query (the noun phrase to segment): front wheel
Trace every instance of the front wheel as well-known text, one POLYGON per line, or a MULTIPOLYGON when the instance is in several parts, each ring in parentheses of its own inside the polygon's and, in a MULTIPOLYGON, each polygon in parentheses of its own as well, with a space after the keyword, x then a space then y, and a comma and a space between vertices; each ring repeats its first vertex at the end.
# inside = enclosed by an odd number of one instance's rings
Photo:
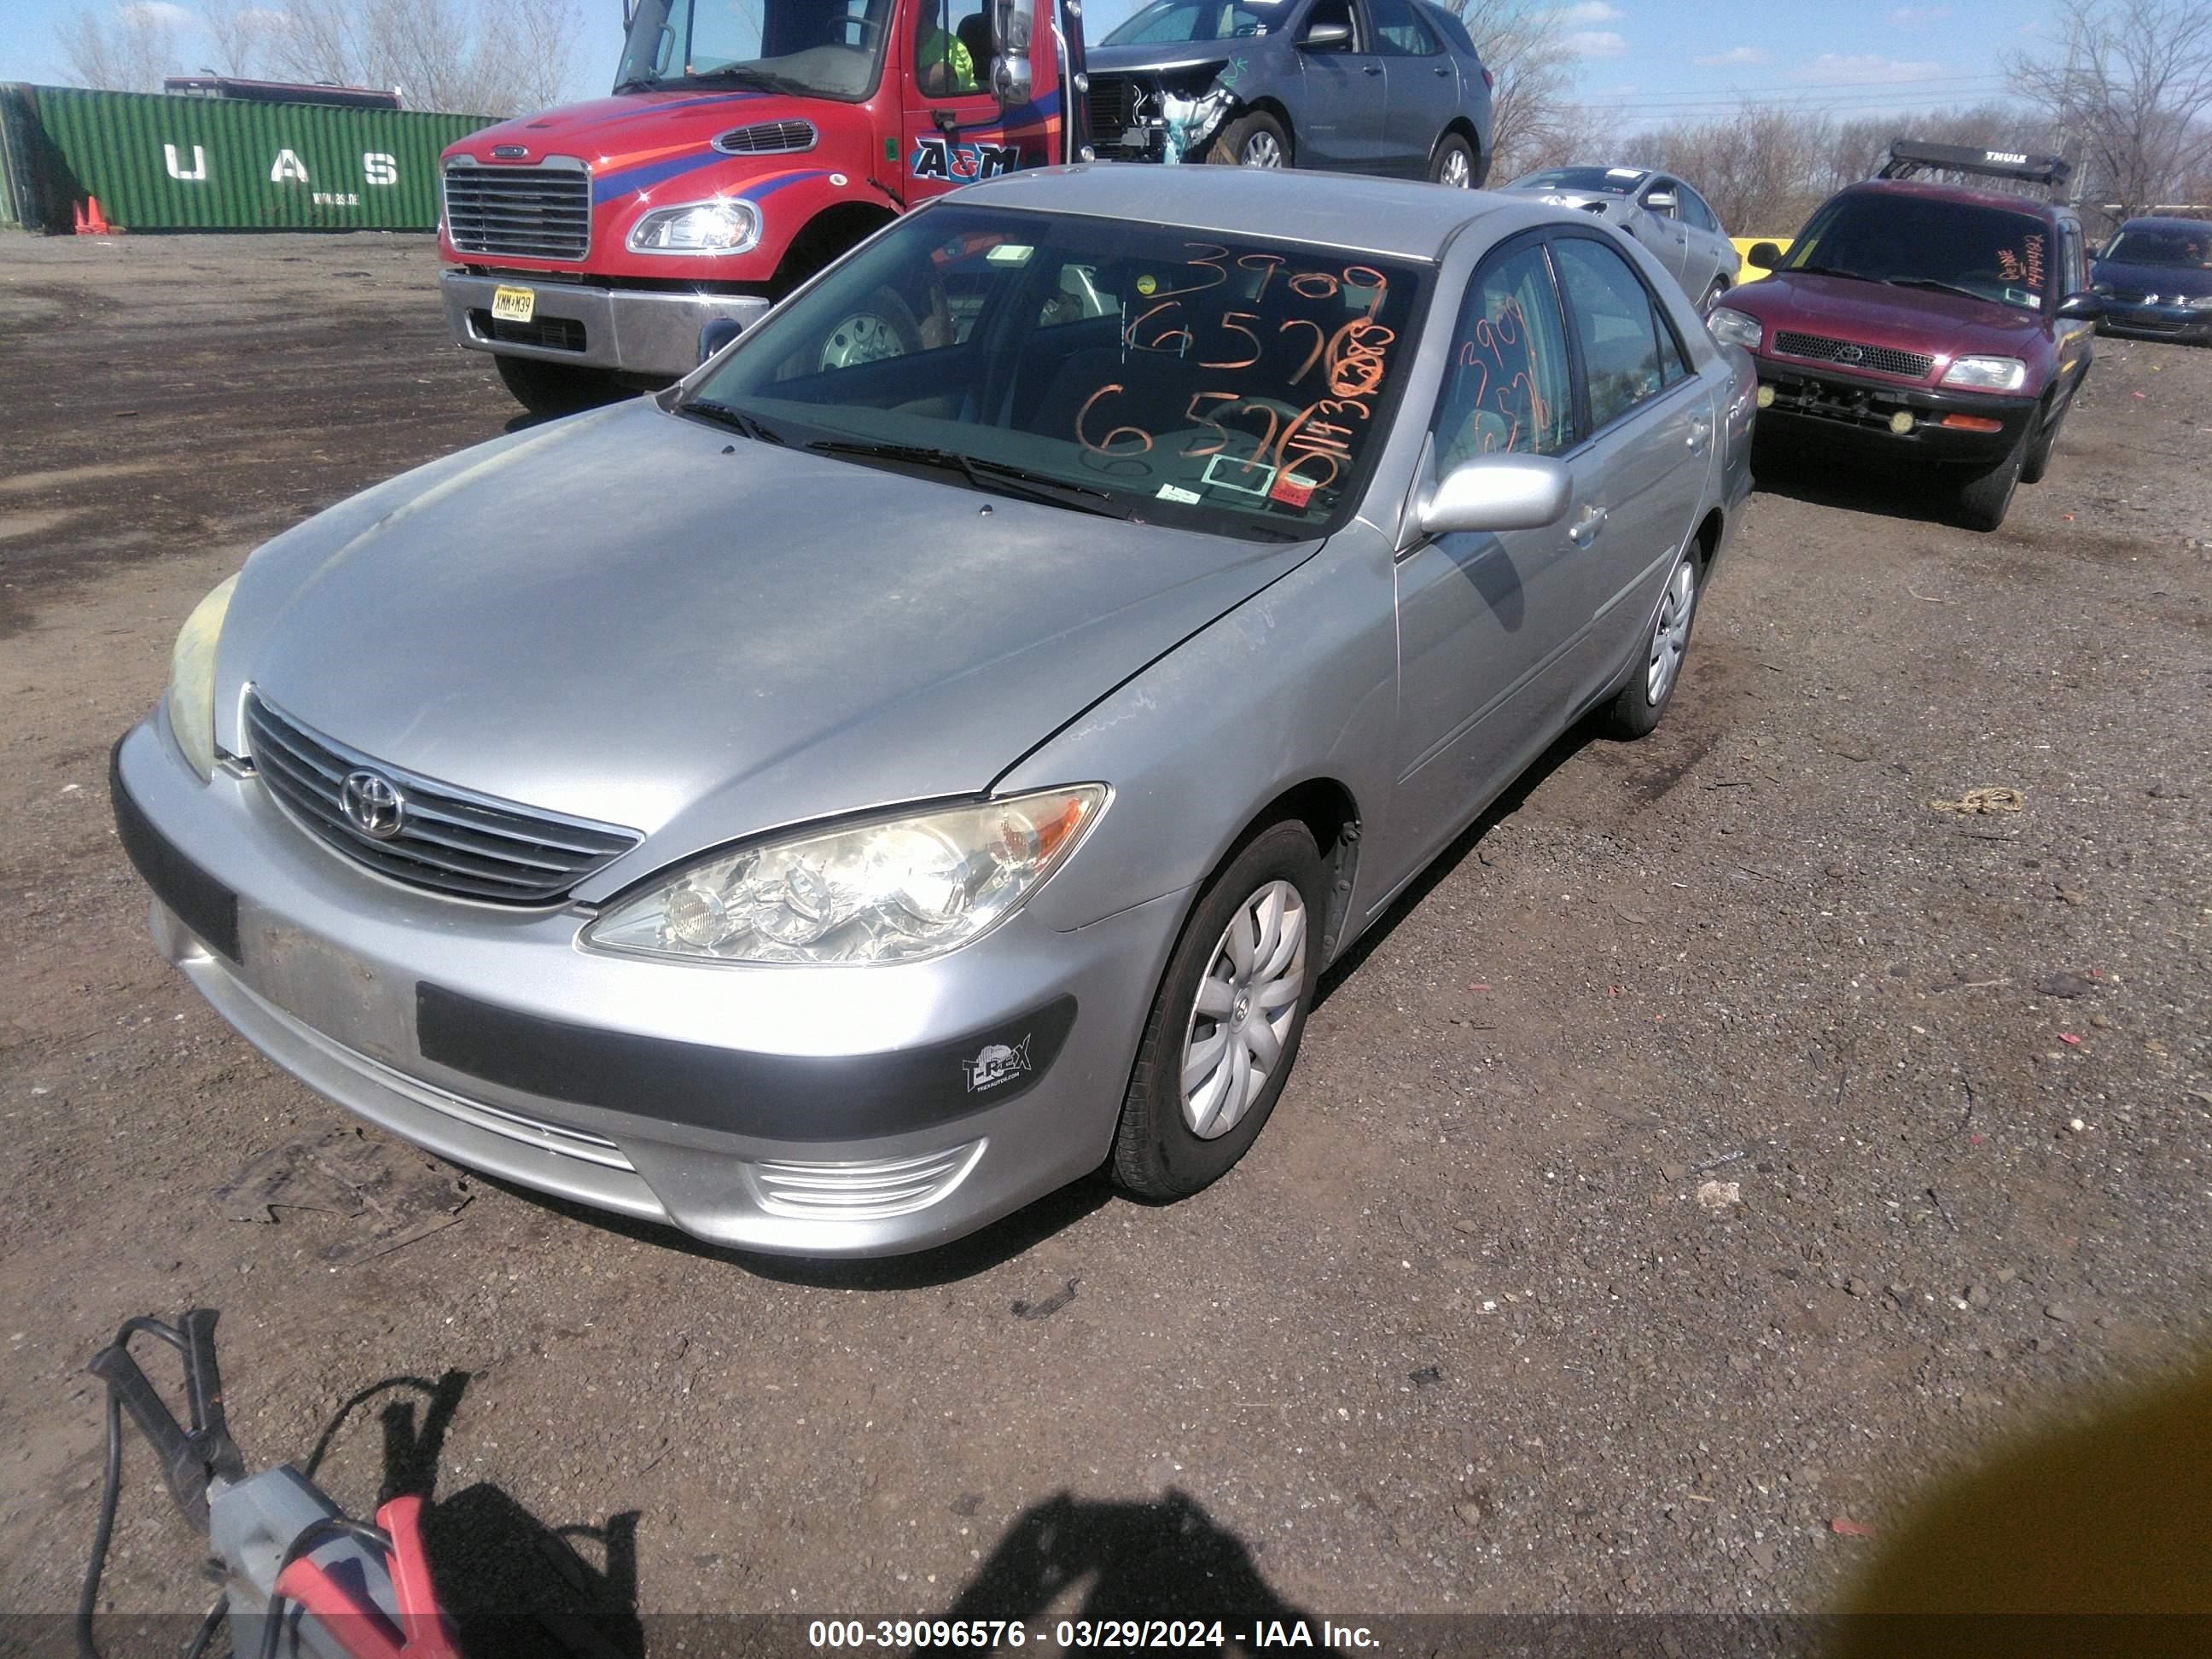
POLYGON ((532 415, 546 417, 564 416, 617 400, 629 394, 613 375, 596 368, 495 353, 493 361, 502 383, 516 401, 532 415))
POLYGON ((1292 143, 1288 131, 1278 119, 1264 112, 1253 112, 1228 125, 1207 154, 1207 161, 1215 164, 1247 166, 1271 170, 1292 167, 1292 143))
POLYGON ((1970 479, 1959 490, 1957 499, 1960 522, 1966 528, 1981 532, 1993 532, 2002 526, 2023 474, 2032 439, 2025 430, 2005 458, 1992 467, 1970 479))
POLYGON ((1700 568, 1694 541, 1678 557, 1656 611, 1638 666, 1616 695, 1605 717, 1608 734, 1629 741, 1646 735, 1657 726, 1679 683, 1700 593, 1700 568))
POLYGON ((1475 159, 1473 149, 1463 137, 1453 135, 1445 137, 1439 144, 1432 159, 1429 175, 1431 181, 1454 189, 1468 190, 1474 187, 1475 159))
POLYGON ((1302 823, 1275 823, 1247 842, 1206 890, 1174 953, 1146 1024, 1117 1129, 1110 1164, 1115 1184, 1138 1199, 1164 1202, 1195 1193, 1228 1171, 1255 1139, 1277 1103, 1295 1060, 1320 968, 1319 927, 1327 888, 1323 866, 1311 833, 1302 823))
POLYGON ((2047 474, 2064 414, 2063 410, 2039 430, 2031 442, 2021 465, 2020 482, 2032 485, 2039 483, 2047 474))
POLYGON ((1729 287, 1725 278, 1716 278, 1707 289, 1699 304, 1698 310, 1701 316, 1709 317, 1716 307, 1720 304, 1729 287))

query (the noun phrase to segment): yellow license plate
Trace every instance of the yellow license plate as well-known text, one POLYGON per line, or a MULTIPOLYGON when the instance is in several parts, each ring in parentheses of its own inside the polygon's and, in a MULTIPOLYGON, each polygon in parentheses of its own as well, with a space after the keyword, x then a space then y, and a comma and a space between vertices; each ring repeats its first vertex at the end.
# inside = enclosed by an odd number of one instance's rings
POLYGON ((532 320, 534 313, 535 293, 532 289, 501 286, 495 289, 491 308, 493 317, 497 319, 526 323, 532 320))

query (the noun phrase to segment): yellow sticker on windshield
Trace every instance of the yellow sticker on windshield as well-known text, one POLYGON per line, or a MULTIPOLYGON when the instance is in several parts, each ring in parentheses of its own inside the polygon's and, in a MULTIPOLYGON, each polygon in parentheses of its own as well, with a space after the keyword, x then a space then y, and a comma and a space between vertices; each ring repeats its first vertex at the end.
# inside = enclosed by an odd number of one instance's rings
POLYGON ((1135 281, 1135 289, 1140 295, 1149 297, 1156 291, 1158 285, 1156 279, 1150 274, 1139 276, 1135 281))

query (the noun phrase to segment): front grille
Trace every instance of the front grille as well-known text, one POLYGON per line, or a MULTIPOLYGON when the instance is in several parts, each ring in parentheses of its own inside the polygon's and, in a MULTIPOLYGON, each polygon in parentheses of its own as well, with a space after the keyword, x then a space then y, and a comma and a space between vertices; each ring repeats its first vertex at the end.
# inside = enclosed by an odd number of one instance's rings
POLYGON ((499 167, 458 164, 447 167, 444 176, 446 223, 455 249, 465 254, 554 259, 579 259, 588 252, 591 223, 591 181, 588 171, 578 166, 499 167))
POLYGON ((540 905, 553 902, 642 839, 636 831, 547 812, 469 792, 385 764, 311 730, 250 691, 246 708, 249 755, 266 787, 303 827, 331 848, 371 869, 414 887, 507 904, 540 905), (354 771, 373 771, 401 797, 398 830, 386 839, 373 836, 356 827, 341 805, 343 781, 354 771))
POLYGON ((1088 96, 1088 112, 1093 140, 1117 143, 1123 131, 1133 120, 1136 89, 1131 82, 1119 79, 1093 77, 1088 96))
POLYGON ((808 121, 793 118, 756 124, 732 130, 718 136, 712 141, 713 148, 726 155, 762 155, 803 152, 813 149, 818 138, 816 128, 808 121))
POLYGON ((1802 359, 1835 363, 1843 367, 1916 380, 1926 377, 1934 367, 1933 356, 1802 332, 1778 331, 1773 347, 1778 353, 1802 359))
POLYGON ((353 1064, 373 1073, 383 1083, 428 1109, 483 1131, 532 1148, 610 1169, 635 1173, 635 1167, 615 1141, 586 1132, 550 1123, 453 1093, 400 1072, 348 1048, 343 1051, 353 1064))
POLYGON ((476 308, 469 313, 471 326, 478 337, 504 343, 581 354, 586 349, 587 336, 584 324, 575 319, 548 317, 523 323, 495 318, 488 309, 476 308))
POLYGON ((760 1162, 749 1166, 763 1209, 782 1215, 836 1220, 863 1220, 909 1213, 940 1200, 972 1170, 986 1143, 978 1139, 939 1152, 915 1157, 844 1163, 760 1162))

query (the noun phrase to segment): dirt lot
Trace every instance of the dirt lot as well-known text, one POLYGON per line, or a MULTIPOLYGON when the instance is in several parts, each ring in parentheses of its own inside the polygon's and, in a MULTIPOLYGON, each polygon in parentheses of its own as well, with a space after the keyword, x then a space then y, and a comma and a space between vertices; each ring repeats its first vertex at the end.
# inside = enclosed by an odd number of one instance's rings
MULTIPOLYGON (((1277 1117, 1243 1168, 1193 1201, 1151 1211, 1085 1187, 934 1256, 833 1269, 738 1258, 425 1165, 267 1065, 156 957, 105 799, 107 745, 155 699, 181 617, 260 539, 324 504, 515 419, 488 367, 447 344, 421 238, 0 240, 0 1103, 12 1152, 0 1224, 0 1608, 70 1606, 100 1476, 99 1398, 82 1364, 128 1314, 221 1308, 234 1426, 252 1463, 305 1460, 356 1511, 398 1488, 434 1492, 433 1547, 457 1602, 598 1609, 625 1650, 633 1612, 1645 1610, 1816 1608, 1874 1546, 1830 1522, 1891 1523, 1921 1485, 2045 1414, 2071 1413, 2201 1351, 2212 1305, 2212 353, 2107 341, 2051 473, 1995 536, 1947 528, 1919 497, 1800 476, 1766 479, 1703 616, 1684 692, 1650 741, 1562 744, 1331 981, 1277 1117), (337 1135, 356 1179, 256 1223, 222 1189, 264 1154, 337 1135), (2020 789, 2018 815, 1964 819, 1929 805, 1984 784, 2020 789), (1700 1205, 1705 1181, 1734 1183, 1740 1202, 1700 1205)), ((119 1608, 197 1609, 190 1542, 134 1453, 108 1589, 119 1608)))

